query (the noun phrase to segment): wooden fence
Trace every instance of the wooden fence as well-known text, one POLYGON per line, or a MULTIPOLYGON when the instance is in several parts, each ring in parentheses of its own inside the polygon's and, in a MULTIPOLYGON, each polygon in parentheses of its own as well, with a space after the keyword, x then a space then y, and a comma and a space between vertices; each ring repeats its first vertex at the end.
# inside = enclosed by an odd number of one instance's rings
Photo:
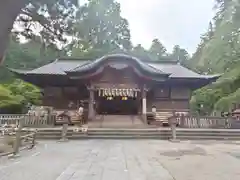
POLYGON ((22 125, 18 126, 20 127, 15 128, 1 129, 0 131, 4 131, 6 132, 4 133, 1 132, 0 139, 5 147, 10 146, 12 147, 8 148, 7 147, 7 151, 0 152, 0 157, 3 156, 13 154, 13 155, 17 155, 21 149, 26 149, 26 148, 30 149, 34 147, 36 143, 36 135, 37 131, 32 129, 30 129, 26 130, 22 129, 22 125))
POLYGON ((174 116, 168 119, 170 119, 175 120, 178 127, 185 128, 240 128, 240 121, 237 120, 237 119, 229 117, 230 118, 222 117, 217 117, 211 116, 207 117, 195 116, 174 116))
POLYGON ((14 126, 19 124, 19 120, 23 121, 23 126, 26 127, 45 127, 54 126, 56 120, 56 116, 54 115, 38 116, 32 115, 14 114, 1 114, 0 117, 0 126, 2 127, 6 125, 10 126, 14 126))

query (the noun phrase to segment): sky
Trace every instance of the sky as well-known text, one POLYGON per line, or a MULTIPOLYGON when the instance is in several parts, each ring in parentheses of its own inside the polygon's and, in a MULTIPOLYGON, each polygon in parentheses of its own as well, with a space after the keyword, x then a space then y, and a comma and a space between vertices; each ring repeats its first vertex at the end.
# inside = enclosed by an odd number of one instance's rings
POLYGON ((196 49, 197 45, 200 41, 200 35, 207 31, 209 22, 212 18, 214 14, 213 8, 214 4, 214 0, 116 0, 121 3, 122 16, 128 20, 131 32, 132 40, 135 46, 137 44, 142 44, 145 48, 149 48, 152 40, 157 37, 165 46, 170 53, 173 47, 173 46, 177 44, 186 49, 189 53, 193 53, 196 49))

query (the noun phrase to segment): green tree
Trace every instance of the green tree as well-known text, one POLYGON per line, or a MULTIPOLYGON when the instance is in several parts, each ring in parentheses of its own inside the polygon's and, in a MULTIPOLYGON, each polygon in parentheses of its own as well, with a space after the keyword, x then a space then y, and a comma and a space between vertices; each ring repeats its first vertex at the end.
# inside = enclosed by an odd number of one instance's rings
POLYGON ((11 39, 9 46, 9 49, 6 55, 4 63, 4 66, 0 67, 0 82, 7 81, 13 78, 14 78, 7 68, 5 67, 16 69, 30 69, 37 68, 45 64, 49 63, 55 59, 60 56, 65 56, 64 51, 59 52, 59 50, 53 46, 49 46, 45 47, 44 51, 42 50, 41 49, 42 45, 36 41, 29 41, 25 43, 21 43, 16 40, 13 35, 11 39))
POLYGON ((15 21, 21 22, 24 30, 22 33, 25 37, 31 38, 34 33, 32 27, 33 26, 37 26, 41 29, 40 33, 44 40, 50 43, 54 42, 58 40, 62 41, 65 34, 71 31, 72 20, 72 15, 74 15, 74 8, 78 4, 78 0, 9 0, 0 2, 0 19, 1 23, 0 32, 0 40, 1 38, 0 47, 0 65, 4 59, 4 55, 8 45, 9 37, 15 21))
POLYGON ((120 4, 113 0, 89 0, 86 4, 80 7, 78 11, 76 17, 75 32, 75 38, 72 45, 73 47, 72 52, 72 56, 77 57, 81 56, 84 54, 94 54, 95 57, 96 51, 100 55, 106 54, 113 51, 120 49, 124 50, 128 50, 131 48, 130 33, 128 22, 127 20, 121 17, 120 4))
POLYGON ((12 82, 4 85, 7 89, 11 91, 12 95, 16 96, 20 96, 24 97, 21 99, 23 99, 22 103, 25 104, 29 103, 37 105, 41 103, 40 99, 41 97, 41 93, 40 89, 35 86, 31 84, 18 79, 17 79, 12 82))
POLYGON ((20 113, 21 111, 21 105, 24 100, 25 99, 21 96, 14 96, 11 91, 2 85, 0 85, 0 111, 2 114, 2 110, 4 114, 3 108, 5 110, 12 108, 12 110, 16 112, 16 111, 20 113))
POLYGON ((163 44, 157 39, 154 39, 152 42, 151 46, 149 50, 149 54, 150 54, 153 60, 161 60, 163 56, 166 56, 167 55, 166 52, 167 51, 163 44))
POLYGON ((14 80, 13 82, 5 84, 1 84, 0 87, 0 113, 22 113, 28 103, 36 105, 38 105, 42 102, 40 101, 41 97, 41 93, 40 90, 36 87, 32 85, 21 80, 14 80))
POLYGON ((178 45, 175 45, 171 54, 171 56, 172 58, 181 62, 184 62, 189 60, 190 56, 188 52, 186 52, 188 51, 182 48, 178 45))
POLYGON ((211 73, 224 73, 221 78, 218 79, 217 82, 204 88, 199 90, 194 94, 193 99, 195 99, 192 104, 192 107, 196 107, 199 102, 203 101, 207 104, 209 104, 209 110, 230 111, 234 106, 234 104, 239 104, 240 90, 239 92, 240 84, 240 76, 239 72, 240 64, 240 30, 240 6, 239 1, 225 0, 218 0, 217 3, 217 11, 216 15, 213 20, 214 25, 210 25, 210 27, 208 31, 205 35, 197 51, 194 55, 191 61, 193 61, 192 66, 195 62, 195 68, 202 72, 211 73))
POLYGON ((132 54, 134 56, 144 60, 150 60, 150 55, 148 51, 148 50, 145 49, 141 44, 137 44, 130 52, 130 54, 132 54))

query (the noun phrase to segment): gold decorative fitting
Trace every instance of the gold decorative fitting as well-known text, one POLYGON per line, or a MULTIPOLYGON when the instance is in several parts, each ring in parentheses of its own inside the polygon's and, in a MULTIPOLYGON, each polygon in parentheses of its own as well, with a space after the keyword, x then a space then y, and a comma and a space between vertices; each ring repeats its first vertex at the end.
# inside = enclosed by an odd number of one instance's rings
POLYGON ((128 100, 128 97, 122 97, 122 100, 128 100))

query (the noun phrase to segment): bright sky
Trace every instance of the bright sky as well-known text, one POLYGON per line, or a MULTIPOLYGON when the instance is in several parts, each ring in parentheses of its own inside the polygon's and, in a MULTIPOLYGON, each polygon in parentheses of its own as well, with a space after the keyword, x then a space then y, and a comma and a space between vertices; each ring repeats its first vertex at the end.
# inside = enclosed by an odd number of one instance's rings
POLYGON ((163 44, 167 47, 168 51, 171 51, 173 46, 177 44, 186 49, 191 53, 195 51, 197 45, 200 41, 200 35, 207 30, 209 21, 210 21, 214 14, 213 9, 214 4, 214 0, 116 0, 121 3, 122 16, 129 21, 133 44, 142 44, 145 48, 149 48, 151 41, 155 38, 160 39, 163 44))

